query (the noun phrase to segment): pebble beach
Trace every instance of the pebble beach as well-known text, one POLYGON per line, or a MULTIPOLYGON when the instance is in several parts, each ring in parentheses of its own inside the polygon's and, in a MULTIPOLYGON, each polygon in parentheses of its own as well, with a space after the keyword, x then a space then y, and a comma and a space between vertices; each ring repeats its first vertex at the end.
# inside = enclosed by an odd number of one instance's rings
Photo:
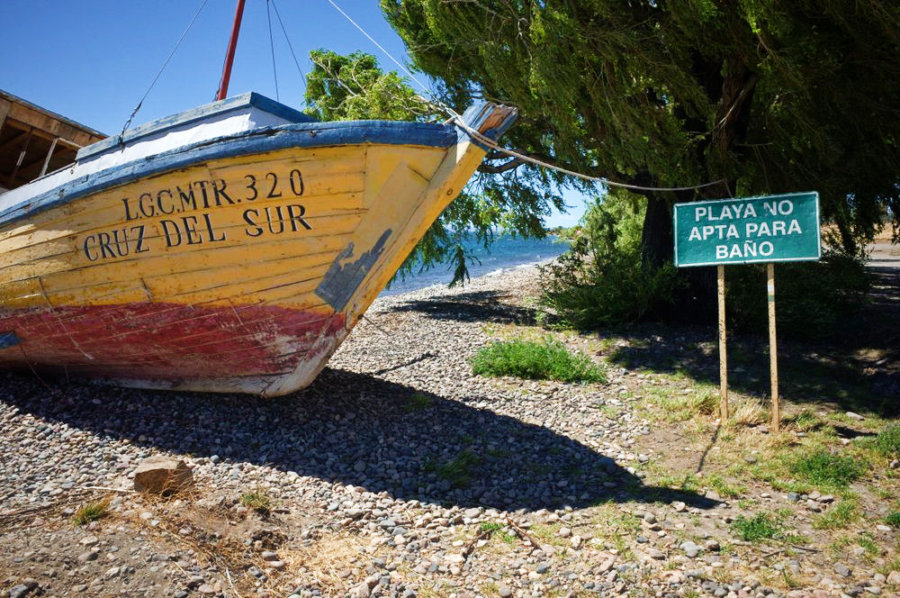
MULTIPOLYGON (((434 287, 378 299, 312 386, 290 396, 265 400, 247 396, 141 391, 38 378, 27 374, 0 374, 0 596, 236 596, 535 597, 546 596, 833 596, 890 593, 900 579, 827 559, 818 550, 776 560, 787 573, 816 575, 818 581, 791 589, 772 587, 759 572, 777 564, 727 547, 721 525, 737 516, 738 505, 712 492, 674 490, 645 483, 641 466, 672 448, 654 441, 659 431, 641 417, 627 394, 638 381, 634 372, 608 364, 606 383, 579 384, 474 376, 469 361, 478 349, 522 326, 533 325, 533 301, 540 289, 537 268, 531 265, 476 279, 461 288, 434 287), (182 460, 193 470, 193 487, 168 499, 133 492, 134 469, 144 458, 162 455, 182 460), (93 500, 107 503, 107 515, 86 525, 72 525, 77 508, 93 500), (244 499, 249 495, 265 498, 264 509, 244 499)), ((570 334, 564 341, 572 350, 588 350, 582 336, 570 334)), ((790 506, 797 498, 764 493, 760 499, 790 506)), ((802 499, 825 509, 834 498, 816 494, 802 499)), ((897 535, 887 526, 876 533, 897 535)))

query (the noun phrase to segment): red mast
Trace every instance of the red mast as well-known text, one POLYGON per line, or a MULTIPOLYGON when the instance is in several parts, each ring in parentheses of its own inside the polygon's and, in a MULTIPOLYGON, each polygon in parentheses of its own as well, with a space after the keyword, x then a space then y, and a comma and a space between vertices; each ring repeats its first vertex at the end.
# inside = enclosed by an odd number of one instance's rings
POLYGON ((217 94, 216 100, 222 100, 226 97, 229 84, 231 71, 240 27, 243 13, 245 0, 238 0, 233 27, 227 50, 226 58, 221 81, 220 87, 217 94))

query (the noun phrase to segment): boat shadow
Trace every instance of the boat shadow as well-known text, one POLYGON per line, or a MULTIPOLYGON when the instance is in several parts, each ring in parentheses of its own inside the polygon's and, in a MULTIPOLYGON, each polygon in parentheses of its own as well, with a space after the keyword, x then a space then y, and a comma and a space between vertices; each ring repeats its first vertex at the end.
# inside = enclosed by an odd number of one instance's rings
POLYGON ((396 312, 416 312, 436 320, 449 320, 465 322, 486 322, 502 324, 535 325, 540 319, 543 324, 555 324, 555 316, 549 315, 534 308, 525 307, 511 303, 515 298, 508 293, 491 290, 466 292, 445 296, 439 295, 422 299, 407 300, 391 307, 389 311, 396 312))
POLYGON ((493 507, 512 511, 591 506, 606 502, 682 502, 705 510, 719 504, 697 493, 649 486, 604 454, 552 430, 372 376, 327 368, 310 388, 286 397, 264 400, 244 396, 165 392, 72 385, 62 392, 53 392, 30 377, 9 375, 5 402, 48 422, 61 422, 106 438, 126 440, 135 445, 201 459, 219 455, 222 468, 243 463, 268 466, 276 470, 357 486, 375 493, 385 492, 394 498, 446 505, 493 507))

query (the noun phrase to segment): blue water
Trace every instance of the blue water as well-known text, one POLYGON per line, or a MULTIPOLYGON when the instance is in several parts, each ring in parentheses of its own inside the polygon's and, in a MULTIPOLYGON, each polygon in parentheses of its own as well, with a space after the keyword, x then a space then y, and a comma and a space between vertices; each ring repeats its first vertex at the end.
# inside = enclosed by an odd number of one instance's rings
MULTIPOLYGON (((471 260, 468 264, 470 277, 474 278, 498 271, 547 260, 557 257, 569 248, 569 243, 554 237, 548 237, 544 239, 523 239, 505 235, 495 237, 494 242, 486 249, 475 241, 469 242, 468 247, 479 260, 471 260)), ((416 270, 408 274, 404 280, 397 278, 381 295, 393 295, 408 292, 437 284, 447 285, 452 280, 454 266, 447 263, 435 264, 431 269, 420 273, 416 270)))

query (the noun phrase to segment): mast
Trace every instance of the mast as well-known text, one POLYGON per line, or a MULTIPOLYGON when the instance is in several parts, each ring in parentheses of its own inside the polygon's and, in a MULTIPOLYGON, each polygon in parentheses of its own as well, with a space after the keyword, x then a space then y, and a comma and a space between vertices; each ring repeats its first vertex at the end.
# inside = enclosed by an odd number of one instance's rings
POLYGON ((229 84, 232 66, 243 13, 245 0, 238 0, 235 15, 232 31, 227 49, 226 58, 219 90, 215 100, 222 100, 226 97, 229 84))

